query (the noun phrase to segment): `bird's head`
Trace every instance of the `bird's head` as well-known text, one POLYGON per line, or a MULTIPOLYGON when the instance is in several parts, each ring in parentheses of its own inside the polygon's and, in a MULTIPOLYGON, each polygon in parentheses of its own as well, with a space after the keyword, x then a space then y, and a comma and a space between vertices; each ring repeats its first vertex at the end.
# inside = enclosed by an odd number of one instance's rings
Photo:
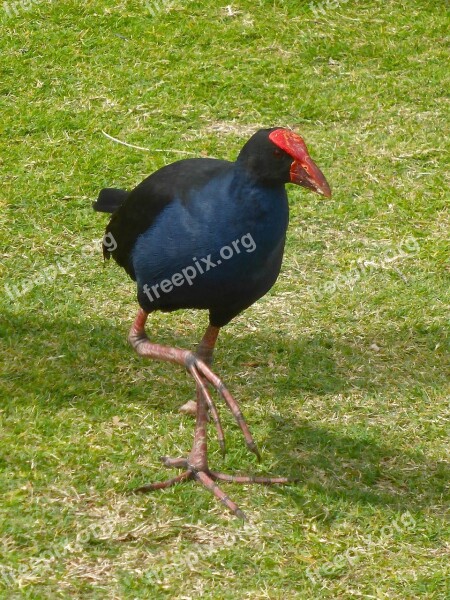
POLYGON ((238 163, 242 164, 258 180, 270 185, 292 183, 302 186, 326 197, 331 197, 331 189, 324 175, 311 158, 304 141, 299 135, 290 130, 282 128, 261 129, 253 135, 243 147, 238 158, 238 163))

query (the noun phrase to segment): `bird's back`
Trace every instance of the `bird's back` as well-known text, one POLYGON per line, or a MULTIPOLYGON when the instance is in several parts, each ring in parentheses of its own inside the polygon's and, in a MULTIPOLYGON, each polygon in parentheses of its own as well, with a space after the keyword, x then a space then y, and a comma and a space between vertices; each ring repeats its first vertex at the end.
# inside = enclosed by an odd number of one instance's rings
POLYGON ((104 245, 104 255, 107 260, 112 255, 118 264, 123 267, 132 278, 136 279, 132 259, 132 251, 139 236, 152 228, 159 215, 177 198, 184 204, 189 203, 189 197, 193 190, 201 188, 207 181, 230 168, 233 163, 215 159, 202 158, 198 159, 185 159, 168 165, 155 172, 145 179, 129 193, 125 200, 112 217, 106 229, 106 234, 114 240, 114 245, 104 245))

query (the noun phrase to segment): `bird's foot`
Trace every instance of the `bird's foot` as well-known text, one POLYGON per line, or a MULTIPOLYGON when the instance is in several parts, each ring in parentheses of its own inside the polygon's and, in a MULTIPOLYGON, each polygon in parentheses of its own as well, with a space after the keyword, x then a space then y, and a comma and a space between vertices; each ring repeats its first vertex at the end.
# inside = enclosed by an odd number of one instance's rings
MULTIPOLYGON (((144 326, 148 315, 140 309, 127 339, 139 355, 149 358, 164 360, 182 365, 186 368, 195 381, 197 390, 197 400, 195 404, 196 422, 193 446, 188 458, 163 458, 163 462, 167 467, 183 468, 183 473, 164 482, 154 483, 140 487, 135 491, 144 492, 167 488, 179 482, 190 479, 194 479, 208 489, 229 508, 232 513, 241 518, 245 518, 244 514, 234 502, 221 490, 215 481, 222 481, 239 483, 282 484, 292 483, 294 481, 287 478, 279 478, 226 475, 209 470, 207 460, 207 434, 208 412, 215 425, 219 444, 223 453, 225 453, 224 435, 218 412, 208 389, 208 384, 221 396, 232 413, 243 434, 248 449, 260 459, 260 454, 237 402, 217 375, 210 368, 202 357, 208 361, 210 357, 204 348, 198 355, 186 350, 151 343, 146 334, 144 326)), ((210 335, 212 340, 217 336, 217 331, 213 328, 205 335, 204 340, 210 335)), ((187 405, 192 411, 193 403, 187 405)))
POLYGON ((142 486, 134 490, 137 493, 144 493, 161 489, 165 489, 183 481, 193 479, 202 485, 207 489, 217 498, 237 517, 243 520, 247 520, 246 516, 236 503, 230 499, 228 495, 223 492, 216 482, 221 481, 245 484, 263 484, 267 485, 276 484, 288 484, 293 483, 297 480, 281 477, 267 477, 232 475, 225 474, 209 470, 207 466, 200 468, 194 466, 189 459, 183 458, 178 458, 174 459, 162 456, 161 460, 165 466, 185 469, 182 473, 177 476, 162 482, 156 482, 142 486))

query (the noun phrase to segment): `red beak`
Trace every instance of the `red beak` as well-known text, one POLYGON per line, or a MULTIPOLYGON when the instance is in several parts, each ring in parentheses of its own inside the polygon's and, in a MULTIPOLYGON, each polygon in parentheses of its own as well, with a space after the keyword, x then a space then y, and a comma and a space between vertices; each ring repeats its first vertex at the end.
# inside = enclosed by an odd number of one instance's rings
POLYGON ((291 166, 290 173, 290 181, 295 184, 305 187, 328 198, 331 197, 331 189, 324 175, 311 158, 306 147, 305 143, 301 137, 290 130, 282 129, 277 129, 269 134, 269 139, 281 149, 291 156, 294 160, 291 166))
POLYGON ((332 196, 330 187, 324 175, 314 162, 308 156, 309 160, 300 162, 295 160, 294 161, 291 166, 290 173, 290 181, 295 184, 305 187, 328 198, 332 196))

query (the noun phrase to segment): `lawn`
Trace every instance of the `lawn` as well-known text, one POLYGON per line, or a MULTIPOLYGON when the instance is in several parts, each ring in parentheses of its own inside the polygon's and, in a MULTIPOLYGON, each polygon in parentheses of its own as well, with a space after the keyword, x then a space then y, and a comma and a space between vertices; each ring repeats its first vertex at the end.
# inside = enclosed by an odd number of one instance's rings
MULTIPOLYGON (((450 599, 449 452, 450 344, 448 146, 448 14, 437 0, 328 0, 314 5, 296 0, 241 0, 228 6, 209 1, 35 1, 0 5, 0 142, 2 253, 1 317, 0 598, 73 599, 386 599, 450 599), (126 335, 137 310, 134 285, 115 264, 103 264, 99 242, 107 219, 90 208, 101 187, 131 187, 155 169, 182 157, 205 156, 234 159, 243 143, 258 127, 289 126, 301 134, 334 190, 331 200, 289 186, 291 220, 282 274, 270 293, 223 329, 214 367, 239 401, 263 455, 261 465, 247 451, 232 418, 222 409, 229 451, 224 461, 214 439, 211 443, 211 466, 228 472, 298 476, 300 483, 283 487, 223 485, 250 518, 244 525, 209 494, 191 481, 150 495, 132 495, 133 488, 171 475, 159 462, 160 455, 185 455, 191 447, 194 422, 177 409, 194 395, 193 382, 178 366, 142 361, 127 344, 126 335), (138 147, 122 145, 106 135, 138 147)), ((152 316, 147 329, 161 343, 194 349, 208 320, 205 312, 183 311, 152 316)))

